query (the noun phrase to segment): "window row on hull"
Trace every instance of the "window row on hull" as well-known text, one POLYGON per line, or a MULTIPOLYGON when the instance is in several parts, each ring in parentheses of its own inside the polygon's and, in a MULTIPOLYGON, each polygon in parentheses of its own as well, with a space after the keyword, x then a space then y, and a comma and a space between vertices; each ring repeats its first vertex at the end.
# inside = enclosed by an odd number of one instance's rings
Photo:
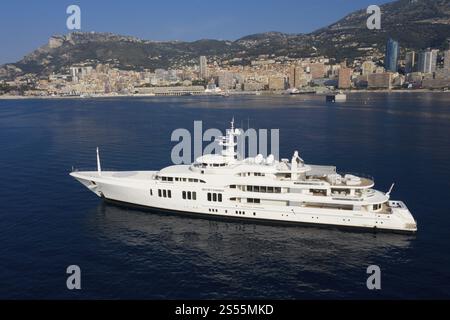
MULTIPOLYGON (((252 198, 230 197, 232 198, 228 199, 233 202, 242 203, 260 204, 264 205, 283 206, 305 207, 314 208, 330 209, 351 210, 355 210, 355 208, 361 209, 361 206, 325 203, 317 202, 292 201, 268 199, 252 198)), ((207 200, 210 202, 223 202, 223 195, 220 193, 213 193, 207 192, 207 200)), ((182 191, 182 199, 187 200, 197 200, 197 193, 194 191, 182 191)), ((158 197, 163 198, 172 198, 172 194, 171 190, 162 189, 158 189, 157 192, 158 197)), ((369 211, 373 211, 378 212, 383 211, 383 204, 373 204, 375 205, 366 206, 365 209, 369 211)), ((150 189, 150 195, 153 196, 153 191, 154 190, 150 189)))
POLYGON ((196 192, 186 191, 182 191, 182 198, 186 200, 196 200, 197 198, 196 192))
POLYGON ((155 179, 160 181, 167 182, 181 182, 200 183, 207 183, 203 180, 194 178, 190 178, 172 177, 160 176, 156 176, 155 179))

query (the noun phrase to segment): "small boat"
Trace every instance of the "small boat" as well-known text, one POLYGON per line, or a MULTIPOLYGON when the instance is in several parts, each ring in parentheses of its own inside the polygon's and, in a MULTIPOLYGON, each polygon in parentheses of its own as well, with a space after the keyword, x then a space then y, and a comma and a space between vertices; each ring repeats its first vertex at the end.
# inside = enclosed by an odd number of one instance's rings
POLYGON ((346 94, 345 94, 341 92, 339 93, 330 95, 326 95, 326 102, 345 102, 347 98, 346 94))

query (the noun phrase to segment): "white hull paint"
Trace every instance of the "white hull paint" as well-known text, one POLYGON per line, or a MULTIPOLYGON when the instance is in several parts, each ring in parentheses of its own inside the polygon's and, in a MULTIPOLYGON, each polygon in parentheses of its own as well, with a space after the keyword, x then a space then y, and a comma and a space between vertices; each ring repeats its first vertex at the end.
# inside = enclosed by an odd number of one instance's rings
MULTIPOLYGON (((236 196, 235 192, 231 192, 223 186, 204 187, 203 185, 184 185, 180 188, 168 182, 152 181, 133 181, 131 175, 126 182, 123 177, 113 177, 119 172, 102 172, 101 177, 98 172, 71 172, 72 176, 100 197, 119 202, 168 211, 181 212, 223 217, 242 218, 253 220, 257 219, 303 224, 325 225, 394 231, 411 232, 416 232, 415 222, 404 203, 397 201, 390 201, 390 205, 395 204, 399 208, 393 208, 393 213, 388 215, 374 212, 321 208, 307 208, 295 206, 286 206, 282 207, 271 205, 262 205, 238 204, 224 200, 236 196), (224 201, 220 203, 208 202, 206 197, 208 190, 223 190, 223 197, 224 201), (197 201, 182 199, 182 192, 185 190, 195 191, 197 195, 197 201), (157 189, 171 190, 171 198, 158 197, 157 189)), ((152 176, 157 171, 139 172, 140 175, 152 176)))

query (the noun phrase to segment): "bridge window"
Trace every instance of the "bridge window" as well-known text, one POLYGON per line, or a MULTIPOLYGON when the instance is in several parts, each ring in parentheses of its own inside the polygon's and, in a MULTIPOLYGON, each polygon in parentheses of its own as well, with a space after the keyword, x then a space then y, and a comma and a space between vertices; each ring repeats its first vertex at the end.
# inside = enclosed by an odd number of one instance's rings
POLYGON ((244 190, 251 192, 256 192, 273 193, 281 193, 281 187, 276 187, 260 186, 256 186, 246 185, 248 186, 243 186, 244 190))

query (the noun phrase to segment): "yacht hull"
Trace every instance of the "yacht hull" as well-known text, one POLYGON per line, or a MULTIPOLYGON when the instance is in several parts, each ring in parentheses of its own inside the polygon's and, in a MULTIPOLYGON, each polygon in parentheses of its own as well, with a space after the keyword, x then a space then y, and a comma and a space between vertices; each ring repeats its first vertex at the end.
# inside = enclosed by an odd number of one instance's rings
MULTIPOLYGON (((147 179, 138 180, 126 179, 127 173, 122 173, 120 178, 114 177, 114 174, 104 173, 105 177, 93 172, 75 172, 70 174, 98 196, 108 201, 130 206, 136 206, 153 211, 193 215, 197 216, 224 219, 243 220, 249 222, 268 222, 272 224, 291 224, 326 227, 348 228, 376 231, 384 231, 404 233, 413 233, 417 231, 416 223, 406 206, 400 201, 391 202, 397 204, 390 214, 385 214, 352 210, 347 210, 323 208, 310 208, 295 206, 289 206, 253 205, 245 203, 234 203, 228 200, 232 195, 222 187, 223 197, 223 202, 207 202, 206 193, 210 190, 217 190, 221 186, 190 185, 178 186, 173 184, 157 182, 147 179), (181 194, 186 190, 196 193, 197 197, 196 201, 182 199, 181 194), (158 195, 159 190, 170 190, 171 197, 162 197, 158 195)), ((134 175, 129 173, 130 178, 134 175)))
POLYGON ((250 224, 254 224, 274 226, 282 226, 331 229, 335 229, 344 231, 376 233, 390 233, 408 235, 415 234, 417 231, 407 230, 386 229, 374 227, 366 227, 346 225, 315 223, 310 223, 298 221, 280 220, 276 220, 260 218, 252 219, 253 218, 229 215, 215 215, 207 213, 203 213, 173 210, 141 205, 106 198, 102 198, 104 202, 110 205, 128 209, 144 211, 149 213, 156 214, 176 215, 182 217, 186 217, 216 221, 231 222, 240 222, 250 224))

